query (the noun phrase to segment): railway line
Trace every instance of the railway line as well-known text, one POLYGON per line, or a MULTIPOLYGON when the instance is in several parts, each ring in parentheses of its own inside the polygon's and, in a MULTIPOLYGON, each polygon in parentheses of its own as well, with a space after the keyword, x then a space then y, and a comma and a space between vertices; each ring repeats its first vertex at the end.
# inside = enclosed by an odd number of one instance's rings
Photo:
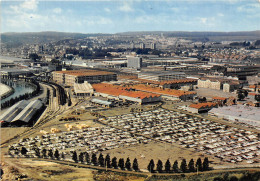
POLYGON ((38 131, 40 127, 64 112, 71 109, 77 105, 77 104, 73 106, 69 107, 66 104, 66 102, 67 96, 65 91, 61 86, 54 83, 40 82, 48 87, 49 92, 49 96, 48 105, 44 113, 43 117, 40 118, 34 125, 34 126, 27 129, 24 132, 17 135, 2 143, 1 143, 0 147, 3 148, 8 146, 8 143, 23 137, 27 137, 33 134, 37 131, 38 131))

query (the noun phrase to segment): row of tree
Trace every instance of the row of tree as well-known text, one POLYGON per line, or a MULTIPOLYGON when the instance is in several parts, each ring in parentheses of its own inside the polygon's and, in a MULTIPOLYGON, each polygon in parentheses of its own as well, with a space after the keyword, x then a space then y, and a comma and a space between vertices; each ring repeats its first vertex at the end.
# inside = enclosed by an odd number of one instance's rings
MULTIPOLYGON (((113 157, 111 161, 109 153, 104 157, 101 152, 98 157, 94 152, 91 156, 88 152, 82 152, 78 155, 76 151, 71 152, 72 160, 77 163, 79 162, 108 168, 111 168, 131 171, 132 170, 139 171, 138 162, 136 158, 133 161, 133 165, 128 157, 125 162, 122 157, 117 161, 117 157, 113 157)), ((186 159, 183 159, 179 167, 177 159, 172 166, 169 159, 165 162, 164 167, 160 158, 155 166, 154 159, 151 159, 147 167, 148 171, 152 173, 158 172, 159 173, 186 173, 199 171, 201 172, 210 170, 208 157, 204 157, 203 163, 200 157, 197 159, 196 164, 192 158, 187 165, 186 159), (156 165, 156 170, 155 168, 156 165)), ((57 148, 54 152, 52 149, 48 150, 44 149, 40 150, 37 146, 33 148, 36 157, 40 158, 61 159, 65 160, 65 155, 62 151, 60 154, 57 148)), ((22 155, 27 156, 27 150, 24 146, 20 150, 10 147, 9 150, 9 155, 11 150, 16 150, 15 154, 21 153, 22 155)))
POLYGON ((195 165, 195 163, 193 159, 192 158, 189 162, 187 166, 187 164, 186 159, 183 159, 179 168, 177 159, 172 166, 169 159, 168 159, 163 168, 163 164, 161 160, 158 160, 157 164, 156 165, 156 170, 155 168, 155 164, 153 159, 151 159, 147 167, 148 171, 152 173, 156 172, 156 171, 160 173, 184 173, 200 171, 206 171, 210 170, 209 165, 209 161, 207 157, 205 157, 203 163, 201 159, 202 158, 198 158, 195 165))
POLYGON ((94 152, 91 156, 86 152, 81 152, 78 156, 75 150, 72 154, 72 160, 75 162, 79 162, 83 163, 92 164, 96 166, 100 166, 102 167, 118 169, 119 168, 122 170, 132 170, 139 171, 138 162, 136 158, 133 161, 133 165, 128 157, 125 162, 123 158, 120 158, 117 162, 117 158, 115 157, 113 157, 111 161, 110 156, 108 153, 104 159, 104 157, 102 153, 101 152, 97 158, 97 156, 94 152))

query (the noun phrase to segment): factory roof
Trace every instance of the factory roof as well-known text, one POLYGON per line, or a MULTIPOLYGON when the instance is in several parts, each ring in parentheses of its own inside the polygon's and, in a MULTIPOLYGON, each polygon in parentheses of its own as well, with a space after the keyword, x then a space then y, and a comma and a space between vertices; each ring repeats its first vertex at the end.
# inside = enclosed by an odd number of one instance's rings
POLYGON ((28 123, 35 114, 43 105, 41 101, 39 100, 33 100, 35 101, 31 101, 18 115, 14 118, 12 122, 19 120, 24 122, 28 123))
POLYGON ((223 101, 227 99, 228 98, 222 97, 216 97, 218 96, 214 97, 211 99, 218 100, 223 100, 223 101))
POLYGON ((196 92, 190 91, 186 91, 171 89, 164 89, 157 87, 153 87, 149 85, 139 84, 135 84, 137 85, 133 85, 132 88, 139 90, 150 92, 161 94, 169 95, 173 96, 178 97, 185 95, 189 95, 194 94, 195 96, 196 92))
POLYGON ((74 89, 75 93, 93 93, 93 87, 91 86, 92 85, 87 82, 87 81, 83 81, 85 82, 81 84, 79 83, 74 83, 74 89))
POLYGON ((226 106, 217 108, 214 108, 209 112, 212 113, 220 115, 223 115, 236 118, 239 119, 253 120, 258 121, 260 122, 260 109, 259 107, 255 107, 242 105, 234 105, 230 106, 226 106))
POLYGON ((98 104, 107 105, 108 106, 112 104, 112 102, 107 101, 94 98, 94 99, 91 100, 91 102, 98 103, 98 104))
POLYGON ((203 103, 191 104, 189 107, 198 109, 203 108, 208 108, 206 107, 210 108, 213 107, 217 105, 217 103, 210 102, 207 102, 203 103))
POLYGON ((121 95, 131 97, 142 99, 150 97, 160 97, 160 95, 159 94, 143 92, 141 91, 135 91, 130 89, 132 88, 128 88, 114 85, 111 84, 102 83, 98 84, 94 84, 92 85, 96 92, 104 93, 107 94, 117 96, 121 95))
POLYGON ((142 72, 138 74, 141 75, 147 75, 156 76, 171 75, 181 75, 179 74, 185 75, 185 73, 183 72, 169 71, 148 71, 146 72, 142 72))
POLYGON ((26 107, 28 105, 29 101, 25 100, 21 100, 23 101, 20 101, 11 107, 5 112, 1 115, 0 114, 0 119, 1 121, 10 122, 26 107))
POLYGON ((56 71, 53 73, 65 74, 75 76, 88 76, 103 75, 111 75, 116 73, 104 71, 100 71, 87 69, 82 69, 80 70, 74 70, 60 71, 56 71))
POLYGON ((140 79, 133 79, 138 81, 141 82, 149 83, 159 85, 171 84, 190 83, 197 82, 197 80, 195 79, 181 79, 171 80, 159 81, 155 81, 143 79, 138 78, 140 79))

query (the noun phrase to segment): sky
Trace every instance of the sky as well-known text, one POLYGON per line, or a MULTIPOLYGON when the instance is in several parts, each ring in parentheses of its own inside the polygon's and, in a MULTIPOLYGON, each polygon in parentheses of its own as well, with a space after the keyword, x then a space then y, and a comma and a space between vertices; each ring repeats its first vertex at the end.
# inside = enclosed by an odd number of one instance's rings
POLYGON ((51 31, 68 32, 91 33, 113 33, 135 31, 220 31, 224 32, 237 31, 249 31, 260 30, 260 0, 115 0, 92 0, 70 1, 63 0, 49 1, 44 1, 30 0, 24 1, 2 0, 0 3, 1 23, 0 32, 30 32, 51 31))

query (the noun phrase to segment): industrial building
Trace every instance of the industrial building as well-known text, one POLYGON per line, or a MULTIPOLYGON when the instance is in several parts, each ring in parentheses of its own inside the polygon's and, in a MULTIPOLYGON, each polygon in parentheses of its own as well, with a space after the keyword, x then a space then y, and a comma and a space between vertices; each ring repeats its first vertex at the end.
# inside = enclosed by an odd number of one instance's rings
POLYGON ((182 79, 186 78, 186 74, 183 72, 167 71, 154 71, 150 72, 144 72, 138 73, 138 78, 141 79, 149 80, 154 81, 162 81, 178 79, 182 79))
POLYGON ((213 108, 213 109, 209 111, 209 115, 217 116, 217 117, 225 119, 236 122, 240 122, 244 123, 260 128, 260 108, 256 107, 247 106, 243 105, 234 105, 230 106, 226 106, 217 108, 213 108))
POLYGON ((141 69, 142 67, 142 58, 140 57, 127 57, 127 66, 128 68, 141 69))
POLYGON ((161 95, 158 94, 145 92, 141 91, 137 91, 130 88, 123 87, 110 84, 101 83, 99 84, 94 84, 92 85, 95 91, 96 91, 95 95, 98 96, 107 97, 105 98, 121 99, 125 101, 128 100, 126 101, 136 102, 140 104, 155 102, 161 101, 161 95))
POLYGON ((36 100, 32 101, 22 100, 7 110, 4 114, 0 116, 0 121, 2 121, 2 123, 9 124, 12 126, 17 126, 30 125, 34 123, 36 121, 40 114, 39 114, 43 109, 43 104, 40 100, 36 100))
POLYGON ((28 77, 32 75, 33 75, 32 71, 28 69, 2 69, 1 71, 0 69, 0 73, 3 78, 13 78, 24 77, 28 77))
POLYGON ((66 86, 74 86, 74 83, 84 83, 84 81, 88 81, 90 83, 96 83, 106 81, 113 81, 117 80, 117 74, 112 72, 101 71, 85 69, 81 69, 83 70, 74 70, 60 71, 56 71, 52 73, 53 77, 53 81, 58 82, 56 83, 62 84, 66 86))
POLYGON ((192 104, 186 109, 190 112, 195 113, 203 113, 207 112, 213 108, 216 107, 218 107, 218 104, 213 102, 207 102, 203 103, 192 104))
POLYGON ((74 86, 74 91, 77 96, 91 96, 94 92, 93 87, 86 81, 83 82, 85 83, 76 83, 75 81, 74 86))
POLYGON ((192 91, 187 91, 171 89, 165 89, 158 87, 149 85, 141 84, 136 84, 129 87, 131 87, 131 88, 142 91, 154 93, 159 94, 161 94, 164 98, 178 100, 185 100, 183 101, 189 100, 193 100, 193 99, 196 94, 196 92, 192 91))
POLYGON ((221 78, 203 77, 198 80, 198 87, 205 88, 213 89, 218 90, 223 90, 223 92, 232 92, 237 89, 239 88, 240 84, 241 83, 237 80, 227 79, 221 78))

